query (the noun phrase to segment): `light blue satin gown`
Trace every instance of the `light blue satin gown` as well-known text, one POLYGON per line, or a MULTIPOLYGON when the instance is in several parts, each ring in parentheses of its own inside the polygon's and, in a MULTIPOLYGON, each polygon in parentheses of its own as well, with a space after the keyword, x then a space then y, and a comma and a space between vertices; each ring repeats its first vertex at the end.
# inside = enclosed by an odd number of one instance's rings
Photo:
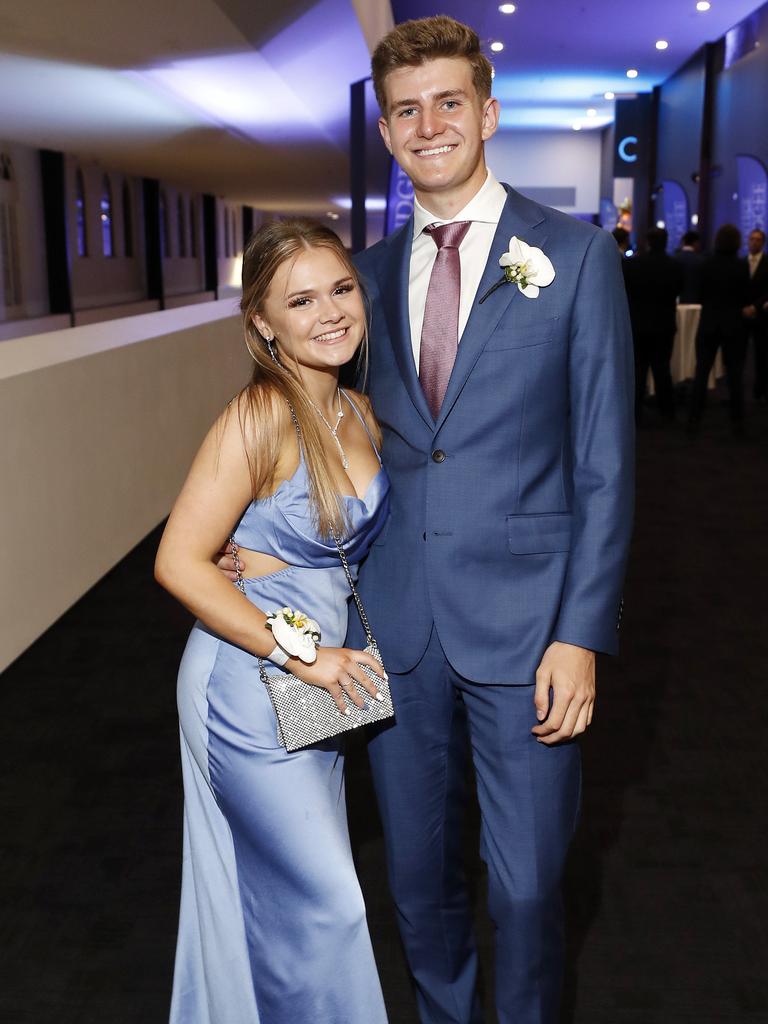
MULTIPOLYGON (((176 1024, 384 1024, 387 1020, 348 837, 343 776, 343 757, 338 739, 288 754, 278 741, 275 715, 254 656, 224 640, 196 622, 179 666, 178 695, 185 804, 181 906, 170 1021, 176 1024)), ((335 546, 319 537, 309 515, 307 470, 302 457, 296 472, 270 498, 250 503, 235 530, 235 541, 242 547, 268 553, 290 564, 267 576, 245 580, 247 597, 266 612, 284 606, 302 609, 320 623, 325 646, 343 646, 346 635, 349 589, 335 546)), ((388 515, 389 481, 381 465, 363 498, 345 498, 352 528, 345 547, 351 566, 361 562, 388 515)))

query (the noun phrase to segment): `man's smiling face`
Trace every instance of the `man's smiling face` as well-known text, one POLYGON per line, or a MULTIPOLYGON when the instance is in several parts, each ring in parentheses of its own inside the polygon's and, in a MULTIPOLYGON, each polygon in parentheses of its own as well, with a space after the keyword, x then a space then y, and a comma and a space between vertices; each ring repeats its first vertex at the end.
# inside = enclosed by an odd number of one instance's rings
POLYGON ((399 68, 387 75, 384 84, 387 100, 387 115, 379 120, 380 131, 387 147, 402 168, 412 180, 417 196, 435 193, 467 192, 467 201, 483 184, 486 174, 483 143, 495 133, 498 122, 498 102, 492 98, 482 101, 478 96, 473 82, 471 65, 464 57, 436 58, 414 67, 399 68))

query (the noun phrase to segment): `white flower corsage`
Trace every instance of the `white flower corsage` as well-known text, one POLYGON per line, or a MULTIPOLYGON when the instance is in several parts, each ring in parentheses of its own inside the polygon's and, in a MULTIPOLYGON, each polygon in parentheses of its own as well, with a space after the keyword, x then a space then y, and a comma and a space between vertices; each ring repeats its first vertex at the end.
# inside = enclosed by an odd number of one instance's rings
POLYGON ((268 615, 265 625, 272 631, 276 643, 290 656, 298 658, 307 664, 312 664, 317 658, 317 647, 321 639, 319 624, 300 611, 285 607, 268 615))
POLYGON ((541 249, 529 245, 514 235, 510 240, 509 250, 500 257, 499 264, 504 270, 504 276, 490 288, 479 301, 484 302, 497 288, 506 283, 515 283, 526 298, 538 298, 540 287, 546 287, 555 279, 555 271, 551 262, 541 249))

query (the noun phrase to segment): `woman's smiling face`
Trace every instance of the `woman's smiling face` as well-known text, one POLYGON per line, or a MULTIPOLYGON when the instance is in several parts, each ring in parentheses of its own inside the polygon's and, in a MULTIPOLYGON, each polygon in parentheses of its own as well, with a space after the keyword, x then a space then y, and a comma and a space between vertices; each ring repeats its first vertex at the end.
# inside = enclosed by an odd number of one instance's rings
POLYGON ((339 367, 350 360, 359 346, 365 330, 365 312, 359 286, 337 255, 330 248, 318 246, 304 249, 296 258, 286 260, 276 271, 264 302, 262 312, 255 317, 256 327, 265 338, 274 337, 279 354, 283 353, 286 359, 314 369, 323 369, 339 367))

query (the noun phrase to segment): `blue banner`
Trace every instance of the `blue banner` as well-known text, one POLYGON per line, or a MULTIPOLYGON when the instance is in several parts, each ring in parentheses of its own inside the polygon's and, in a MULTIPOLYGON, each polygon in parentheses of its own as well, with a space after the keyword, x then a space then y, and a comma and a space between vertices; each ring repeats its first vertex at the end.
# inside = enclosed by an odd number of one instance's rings
POLYGON ((744 247, 748 235, 755 227, 766 231, 766 203, 768 196, 768 175, 765 167, 758 158, 748 155, 736 155, 737 167, 740 226, 744 247))
POLYGON ((385 235, 389 234, 404 224, 412 216, 414 205, 414 191, 410 180, 394 159, 391 160, 385 224, 385 235))
POLYGON ((668 249, 673 252, 680 247, 683 235, 689 230, 689 203, 687 195, 683 187, 679 182, 672 180, 663 180, 662 185, 662 202, 664 223, 669 236, 668 249))

